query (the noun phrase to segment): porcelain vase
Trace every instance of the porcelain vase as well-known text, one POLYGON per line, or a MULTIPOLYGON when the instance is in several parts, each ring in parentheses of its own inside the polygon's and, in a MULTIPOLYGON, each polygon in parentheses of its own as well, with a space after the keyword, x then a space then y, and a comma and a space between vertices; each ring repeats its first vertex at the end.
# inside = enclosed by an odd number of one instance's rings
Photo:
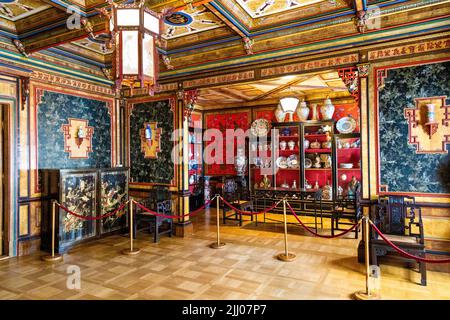
POLYGON ((286 113, 282 110, 280 105, 278 105, 277 109, 275 111, 275 116, 278 122, 284 122, 286 115, 286 113))
POLYGON ((307 106, 306 102, 303 100, 298 107, 296 111, 298 117, 300 121, 307 121, 309 116, 310 110, 307 106))
POLYGON ((335 108, 330 99, 328 98, 324 101, 324 105, 322 106, 321 106, 320 110, 322 118, 322 120, 331 120, 333 116, 335 109, 335 108))
POLYGON ((310 120, 313 120, 318 121, 319 119, 317 108, 317 104, 311 104, 311 111, 312 115, 310 120))

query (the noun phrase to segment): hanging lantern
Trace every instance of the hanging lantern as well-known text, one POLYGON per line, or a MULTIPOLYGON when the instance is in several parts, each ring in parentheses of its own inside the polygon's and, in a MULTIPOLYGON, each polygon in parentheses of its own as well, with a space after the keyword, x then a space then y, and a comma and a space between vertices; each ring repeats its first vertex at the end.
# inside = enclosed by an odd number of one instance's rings
POLYGON ((158 76, 158 55, 155 43, 155 39, 160 36, 162 21, 158 14, 144 7, 145 0, 128 4, 116 4, 111 0, 107 0, 111 5, 111 14, 106 16, 109 20, 107 28, 111 33, 115 49, 113 56, 113 73, 115 77, 116 90, 120 90, 124 86, 128 87, 132 90, 135 88, 147 88, 150 92, 156 84, 158 76))

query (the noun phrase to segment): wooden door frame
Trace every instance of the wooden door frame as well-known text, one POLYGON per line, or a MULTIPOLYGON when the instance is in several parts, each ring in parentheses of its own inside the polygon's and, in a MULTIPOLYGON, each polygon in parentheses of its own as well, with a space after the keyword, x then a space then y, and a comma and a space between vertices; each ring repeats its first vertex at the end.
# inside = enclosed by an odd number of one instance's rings
POLYGON ((5 176, 4 177, 4 197, 3 202, 4 212, 2 225, 4 234, 3 250, 4 254, 0 252, 0 256, 9 256, 11 252, 10 247, 12 242, 11 235, 13 234, 11 222, 13 221, 13 216, 14 200, 12 196, 12 189, 14 184, 12 180, 12 165, 14 160, 11 140, 12 142, 11 121, 11 113, 15 105, 15 99, 0 97, 0 107, 5 109, 3 116, 4 124, 5 128, 4 133, 4 145, 3 150, 5 150, 5 154, 2 158, 5 160, 3 164, 5 176))

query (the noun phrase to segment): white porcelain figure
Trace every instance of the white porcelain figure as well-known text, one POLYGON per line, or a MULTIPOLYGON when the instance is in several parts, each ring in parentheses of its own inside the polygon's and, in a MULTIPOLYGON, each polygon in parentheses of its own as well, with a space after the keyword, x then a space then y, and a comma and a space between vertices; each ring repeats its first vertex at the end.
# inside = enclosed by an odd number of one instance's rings
POLYGON ((292 185, 292 189, 296 189, 297 187, 296 180, 294 180, 292 185))
POLYGON ((288 142, 289 151, 290 150, 294 150, 295 146, 295 141, 291 140, 288 142))
POLYGON ((281 141, 279 145, 280 145, 280 149, 282 150, 286 150, 287 143, 285 142, 287 141, 282 140, 284 141, 281 141))
POLYGON ((297 108, 296 112, 298 117, 300 121, 307 121, 309 116, 310 110, 307 106, 306 102, 303 99, 297 108))
POLYGON ((275 111, 275 116, 278 122, 284 122, 286 115, 286 114, 282 109, 280 103, 275 111))
POLYGON ((237 154, 235 158, 235 168, 238 176, 241 176, 245 174, 247 162, 245 155, 245 150, 242 148, 238 148, 237 150, 237 154))
POLYGON ((335 108, 331 101, 329 97, 326 97, 328 98, 324 101, 324 105, 322 106, 321 106, 320 110, 322 117, 323 120, 331 120, 335 110, 335 108))
POLYGON ((306 139, 304 139, 304 149, 308 149, 310 145, 310 141, 306 139))

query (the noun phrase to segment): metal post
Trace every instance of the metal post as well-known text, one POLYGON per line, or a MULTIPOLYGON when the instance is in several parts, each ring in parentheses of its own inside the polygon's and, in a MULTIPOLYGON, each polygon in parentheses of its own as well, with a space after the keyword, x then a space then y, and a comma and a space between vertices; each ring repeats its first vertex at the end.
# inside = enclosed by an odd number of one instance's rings
POLYGON ((51 229, 52 234, 51 249, 52 254, 50 255, 46 255, 42 257, 42 260, 50 262, 58 261, 62 259, 62 257, 59 253, 55 255, 55 237, 56 217, 56 208, 57 204, 56 200, 52 200, 52 231, 51 229))
POLYGON ((220 207, 219 209, 220 203, 220 196, 218 195, 216 195, 216 215, 217 233, 217 242, 212 243, 210 246, 210 247, 214 249, 218 249, 223 248, 226 244, 222 242, 220 242, 220 207))
POLYGON ((370 287, 369 284, 370 278, 369 280, 370 274, 369 241, 369 227, 370 229, 369 223, 369 219, 366 215, 366 217, 363 217, 364 223, 364 236, 365 256, 366 278, 366 291, 364 292, 357 292, 354 294, 354 298, 358 300, 377 300, 381 298, 376 294, 372 292, 370 287))
POLYGON ((134 200, 133 199, 129 201, 129 214, 130 220, 129 218, 130 224, 130 249, 124 249, 122 252, 123 254, 128 255, 135 255, 139 253, 140 253, 141 250, 139 248, 135 248, 133 247, 134 227, 133 223, 134 209, 133 202, 134 200))
POLYGON ((296 256, 295 254, 291 253, 288 252, 287 232, 287 223, 286 204, 286 199, 283 199, 283 206, 284 226, 284 236, 285 248, 285 252, 277 255, 277 259, 282 261, 289 262, 295 260, 296 256))

